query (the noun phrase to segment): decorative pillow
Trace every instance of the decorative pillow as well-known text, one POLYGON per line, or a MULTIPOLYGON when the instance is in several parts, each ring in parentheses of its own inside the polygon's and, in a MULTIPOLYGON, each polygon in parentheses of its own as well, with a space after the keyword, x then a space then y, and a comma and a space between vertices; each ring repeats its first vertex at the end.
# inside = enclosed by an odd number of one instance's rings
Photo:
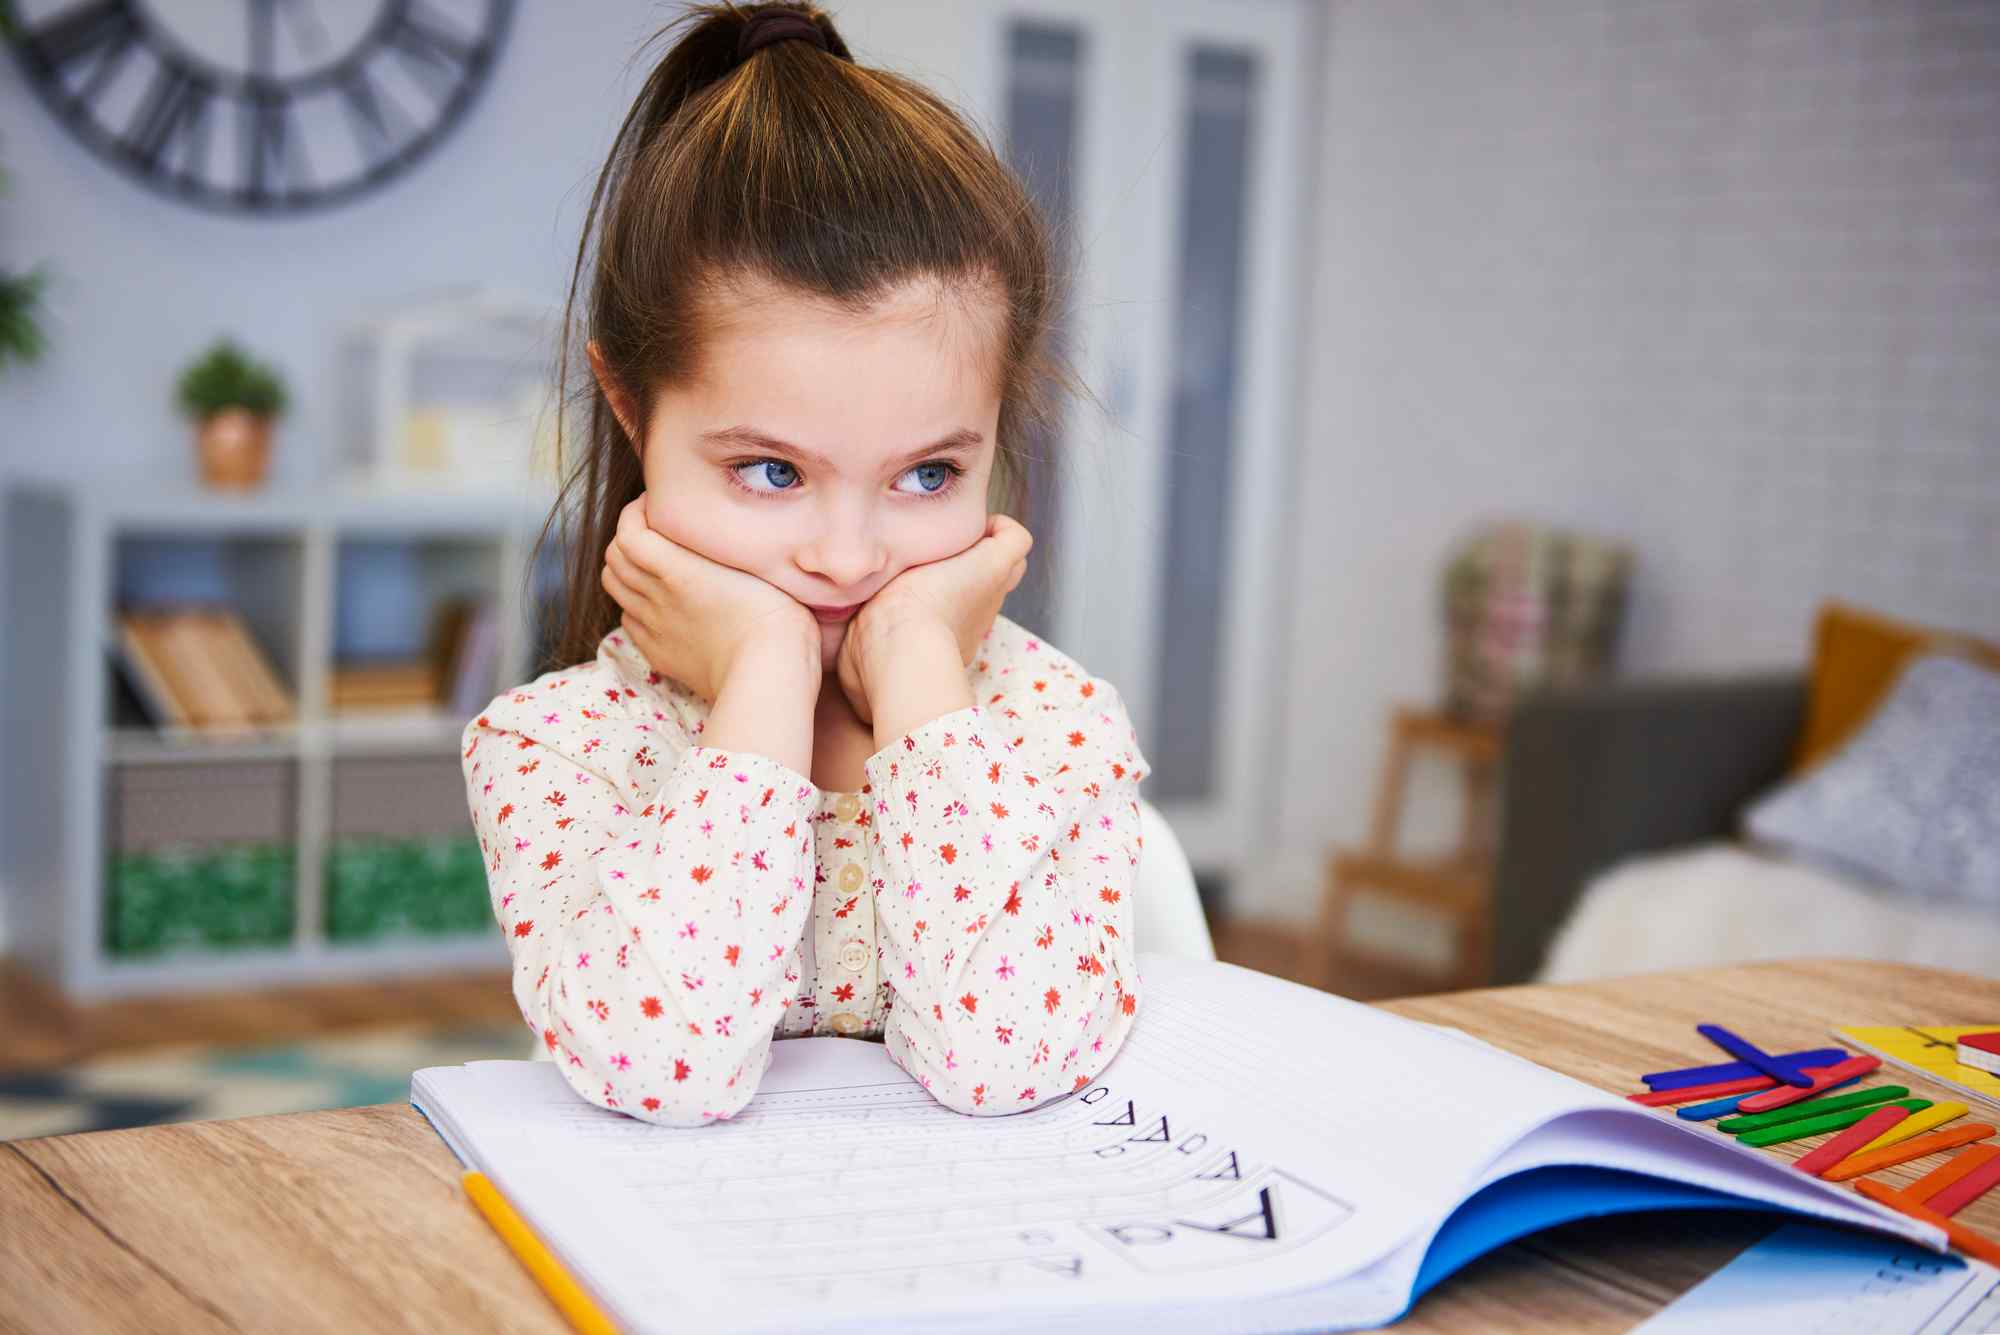
POLYGON ((1973 899, 2000 909, 2000 674, 1961 656, 1925 654, 1910 661, 1875 714, 1844 748, 1811 770, 1758 799, 1745 813, 1744 827, 1751 839, 1839 874, 1854 875, 1904 891, 1942 898, 1973 899))
POLYGON ((1797 774, 1832 754, 1865 723, 1905 664, 1923 652, 1949 649, 2000 670, 2000 647, 1951 632, 1900 622, 1854 606, 1829 601, 1816 616, 1806 715, 1791 768, 1797 774))

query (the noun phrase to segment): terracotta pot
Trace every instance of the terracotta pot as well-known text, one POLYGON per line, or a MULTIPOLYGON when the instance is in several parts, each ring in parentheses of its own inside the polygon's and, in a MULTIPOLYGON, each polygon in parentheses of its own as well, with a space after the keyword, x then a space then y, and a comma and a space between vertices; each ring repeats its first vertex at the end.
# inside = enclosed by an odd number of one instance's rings
POLYGON ((216 412, 201 420, 197 428, 196 443, 202 484, 212 488, 226 490, 250 490, 262 485, 266 474, 270 450, 271 420, 240 407, 231 407, 216 412))

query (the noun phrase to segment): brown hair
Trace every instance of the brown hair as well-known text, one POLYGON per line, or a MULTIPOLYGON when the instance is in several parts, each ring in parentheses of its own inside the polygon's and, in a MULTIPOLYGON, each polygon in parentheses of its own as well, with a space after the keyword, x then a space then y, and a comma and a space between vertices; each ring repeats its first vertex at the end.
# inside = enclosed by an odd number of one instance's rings
POLYGON ((615 385, 634 390, 641 443, 651 416, 651 388, 698 373, 702 302, 725 297, 732 277, 750 274, 858 314, 903 281, 929 277, 950 288, 995 293, 1003 299, 1006 324, 998 331, 1000 406, 992 507, 1017 512, 1028 498, 1023 442, 1050 419, 1056 389, 1084 390, 1051 339, 1067 275, 1050 224, 1016 175, 957 110, 908 77, 856 64, 827 14, 812 4, 696 5, 652 39, 685 29, 649 76, 613 142, 586 215, 564 315, 557 384, 574 374, 588 403, 587 438, 574 462, 565 459, 562 434, 569 396, 561 394, 554 431, 563 485, 536 547, 539 554, 559 527, 567 554, 559 628, 542 669, 589 660, 622 613, 599 579, 621 509, 645 490, 640 457, 586 363, 571 351, 594 340, 615 385), (809 21, 826 42, 783 39, 738 55, 745 27, 774 12, 809 21), (586 327, 573 338, 575 309, 595 228, 586 327))

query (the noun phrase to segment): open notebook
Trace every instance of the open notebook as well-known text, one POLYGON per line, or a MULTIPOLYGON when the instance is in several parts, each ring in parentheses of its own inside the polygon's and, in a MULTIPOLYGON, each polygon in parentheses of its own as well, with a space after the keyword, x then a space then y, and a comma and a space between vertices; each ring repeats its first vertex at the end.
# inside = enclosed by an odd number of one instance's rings
POLYGON ((1004 1117, 965 1117, 939 1105, 874 1043, 836 1038, 781 1040, 753 1101, 732 1120, 690 1129, 658 1127, 586 1103, 548 1062, 490 1061, 416 1071, 410 1097, 467 1167, 483 1171, 558 1260, 622 1329, 748 1331, 1079 1328, 1144 1321, 1156 1330, 1321 1330, 1389 1322, 1446 1273, 1509 1239, 1569 1218, 1639 1209, 1747 1205, 1822 1216, 1945 1249, 1943 1233, 1702 1128, 1660 1116, 1469 1037, 1226 964, 1141 956, 1144 1002, 1129 1040, 1099 1080, 1050 1105, 1004 1117))

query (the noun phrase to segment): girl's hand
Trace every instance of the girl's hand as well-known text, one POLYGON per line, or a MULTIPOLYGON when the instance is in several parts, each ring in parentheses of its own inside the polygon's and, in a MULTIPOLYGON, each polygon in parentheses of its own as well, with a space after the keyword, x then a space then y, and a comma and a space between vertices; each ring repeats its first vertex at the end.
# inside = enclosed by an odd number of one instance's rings
POLYGON ((715 700, 744 646, 769 639, 809 657, 816 666, 821 652, 818 625, 808 608, 762 578, 709 559, 669 539, 647 526, 643 495, 623 507, 614 538, 607 548, 601 582, 623 611, 622 626, 652 667, 710 701, 715 700))
POLYGON ((1033 537, 1025 527, 1007 515, 990 515, 984 537, 967 549, 951 557, 908 568, 881 588, 852 618, 837 657, 837 680, 860 721, 873 725, 868 683, 879 678, 882 655, 891 652, 898 636, 929 631, 954 637, 963 665, 971 665, 1006 596, 1023 578, 1033 537))

